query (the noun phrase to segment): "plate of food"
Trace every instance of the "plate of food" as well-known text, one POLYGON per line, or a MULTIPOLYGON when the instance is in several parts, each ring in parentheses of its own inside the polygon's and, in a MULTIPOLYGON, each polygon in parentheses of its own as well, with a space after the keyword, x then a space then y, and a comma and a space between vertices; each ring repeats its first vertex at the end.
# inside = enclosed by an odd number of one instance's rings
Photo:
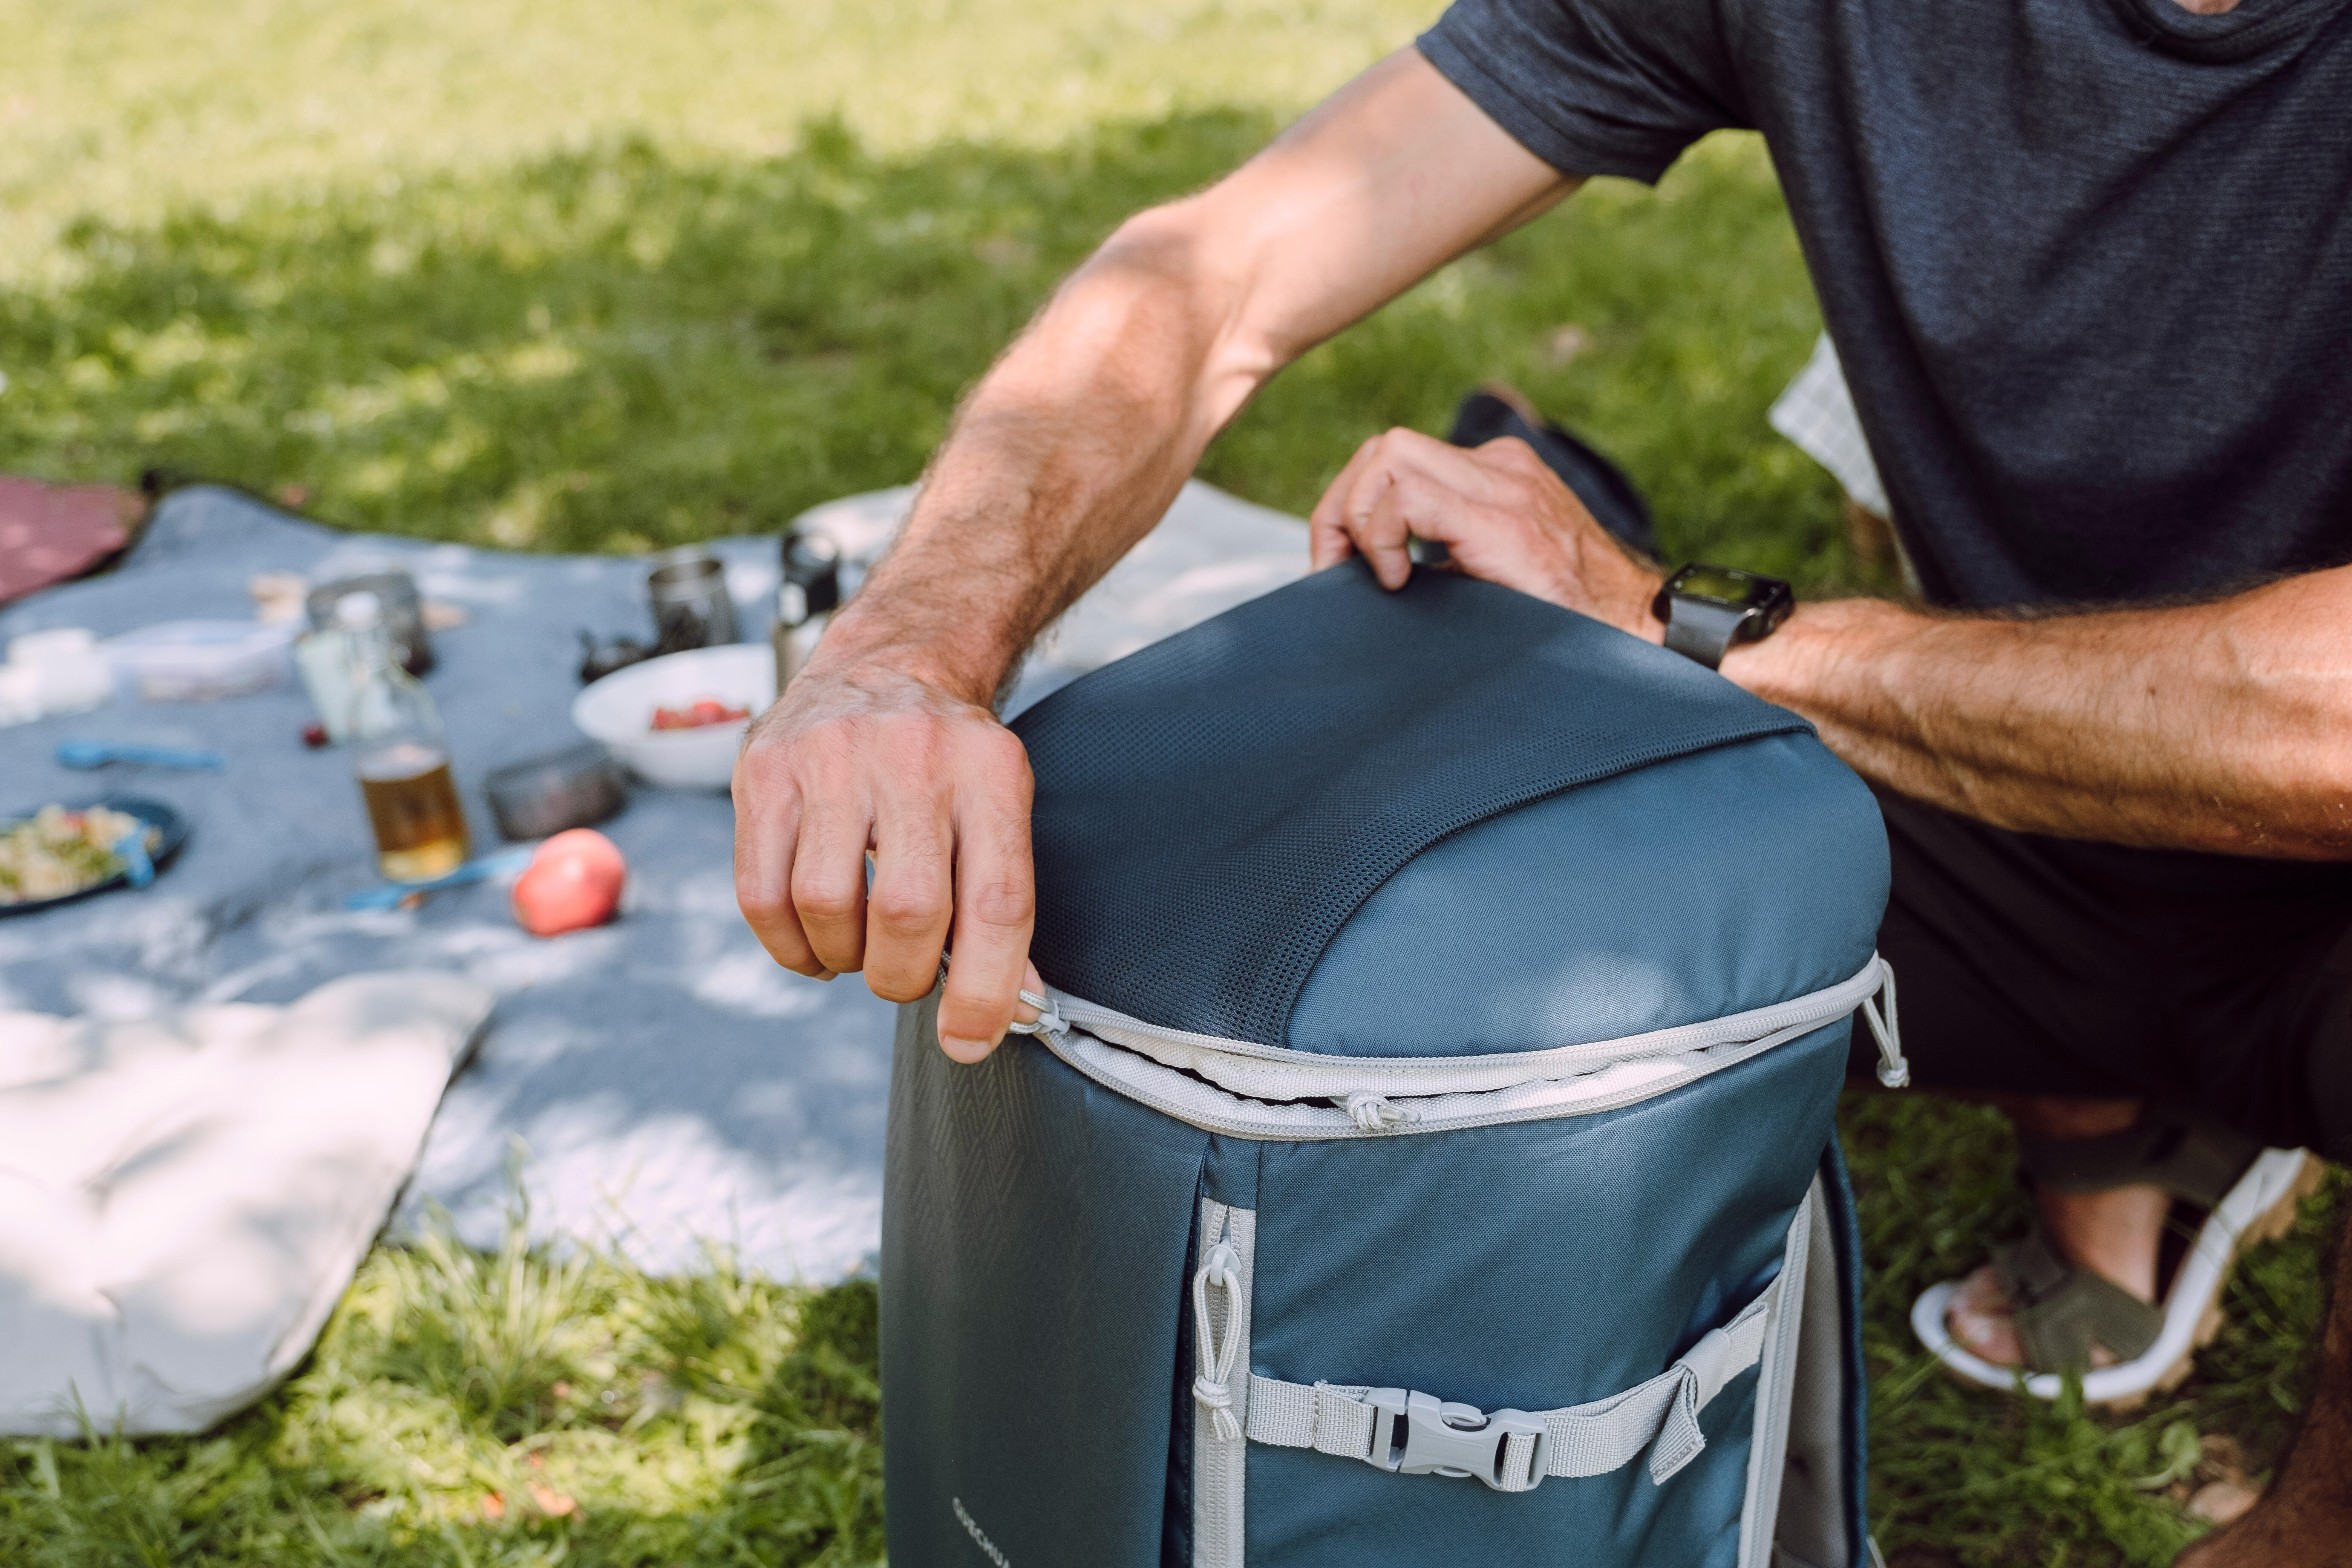
POLYGON ((137 797, 110 796, 94 801, 47 804, 31 811, 0 814, 0 917, 54 908, 110 889, 148 879, 177 852, 187 836, 187 821, 171 806, 137 797))

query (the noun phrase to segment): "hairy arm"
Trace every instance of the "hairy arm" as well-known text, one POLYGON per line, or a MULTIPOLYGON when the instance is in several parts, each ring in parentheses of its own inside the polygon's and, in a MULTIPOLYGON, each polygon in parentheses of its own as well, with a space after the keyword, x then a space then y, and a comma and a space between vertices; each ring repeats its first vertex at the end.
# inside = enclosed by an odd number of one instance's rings
POLYGON ((1724 673, 1759 694, 1804 713, 1856 770, 1903 793, 2008 828, 2082 838, 2277 858, 2352 858, 2352 569, 2299 576, 2205 605, 2027 618, 1943 617, 1868 600, 1804 605, 1773 637, 1727 657, 1724 673))
POLYGON ((899 542, 776 705, 753 728, 736 769, 738 899, 748 921, 778 963, 817 976, 862 969, 877 994, 902 1001, 929 993, 943 945, 955 953, 939 1026, 950 1054, 977 1060, 1005 1033, 1025 967, 1033 904, 1026 758, 988 704, 1021 649, 1162 516, 1211 438, 1282 365, 1459 253, 1547 208, 1573 187, 1510 139, 1417 54, 1406 50, 1375 67, 1216 187, 1129 220, 1066 282, 961 409, 899 542))
MULTIPOLYGON (((1771 638, 1730 650, 1721 667, 1727 678, 1813 721, 1829 744, 1862 774, 1899 792, 2003 827, 2085 839, 2276 858, 2352 858, 2352 568, 2297 576, 2208 604, 2028 617, 1943 616, 1870 599, 1802 605, 1771 638)), ((1656 643, 1664 631, 1649 612, 1661 576, 1618 548, 1526 446, 1507 439, 1465 453, 1405 430, 1367 442, 1318 505, 1312 522, 1318 566, 1360 552, 1391 587, 1404 582, 1408 535, 1446 541, 1464 570, 1598 617, 1656 643)))

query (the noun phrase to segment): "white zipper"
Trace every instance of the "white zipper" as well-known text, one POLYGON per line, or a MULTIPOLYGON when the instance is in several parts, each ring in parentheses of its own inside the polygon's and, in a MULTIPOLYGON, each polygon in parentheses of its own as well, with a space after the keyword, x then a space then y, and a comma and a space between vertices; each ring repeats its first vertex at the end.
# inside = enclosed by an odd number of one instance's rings
MULTIPOLYGON (((1329 1058, 1156 1027, 1057 991, 1034 1032, 1066 1063, 1126 1097, 1204 1130, 1253 1139, 1301 1140, 1389 1136, 1605 1111, 1667 1093, 1832 1023, 1882 989, 1892 973, 1875 956, 1853 979, 1807 996, 1725 1018, 1613 1041, 1512 1055, 1456 1058, 1329 1058)), ((1871 1020, 1888 1067, 1903 1067, 1896 1022, 1892 1006, 1871 1020)))
MULTIPOLYGON (((1874 955, 1853 977, 1817 993, 1730 1016, 1614 1040, 1538 1051, 1460 1058, 1331 1057, 1158 1027, 1064 993, 1051 992, 1039 1024, 1025 1027, 1078 1071, 1130 1099, 1205 1130, 1255 1139, 1319 1139, 1390 1136, 1604 1111, 1664 1094, 1832 1023, 1891 986, 1891 970, 1874 955)), ((1868 1009, 1888 1078, 1905 1069, 1891 996, 1883 1016, 1868 1009)))

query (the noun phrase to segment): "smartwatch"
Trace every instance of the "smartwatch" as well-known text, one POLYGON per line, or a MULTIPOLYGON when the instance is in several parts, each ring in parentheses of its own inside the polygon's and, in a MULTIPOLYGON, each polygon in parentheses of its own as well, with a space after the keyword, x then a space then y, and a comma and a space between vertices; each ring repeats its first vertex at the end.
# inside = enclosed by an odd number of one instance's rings
POLYGON ((1778 578, 1713 564, 1689 563, 1676 570, 1661 587, 1651 607, 1654 616, 1665 624, 1664 646, 1714 670, 1731 646, 1761 640, 1779 626, 1795 606, 1792 585, 1778 578))

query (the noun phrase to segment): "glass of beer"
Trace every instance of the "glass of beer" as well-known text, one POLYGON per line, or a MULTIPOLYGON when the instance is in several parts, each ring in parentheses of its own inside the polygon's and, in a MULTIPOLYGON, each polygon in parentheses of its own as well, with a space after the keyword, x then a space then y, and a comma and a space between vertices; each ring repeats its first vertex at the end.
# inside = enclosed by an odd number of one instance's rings
POLYGON ((356 769, 377 847, 381 875, 392 881, 425 881, 445 876, 469 857, 469 836, 446 749, 403 741, 357 756, 356 769))
POLYGON ((398 661, 375 595, 361 591, 345 595, 335 606, 336 621, 348 636, 353 661, 347 729, 357 774, 377 847, 380 872, 394 882, 428 881, 456 869, 469 855, 471 842, 454 780, 443 726, 429 693, 398 661))

